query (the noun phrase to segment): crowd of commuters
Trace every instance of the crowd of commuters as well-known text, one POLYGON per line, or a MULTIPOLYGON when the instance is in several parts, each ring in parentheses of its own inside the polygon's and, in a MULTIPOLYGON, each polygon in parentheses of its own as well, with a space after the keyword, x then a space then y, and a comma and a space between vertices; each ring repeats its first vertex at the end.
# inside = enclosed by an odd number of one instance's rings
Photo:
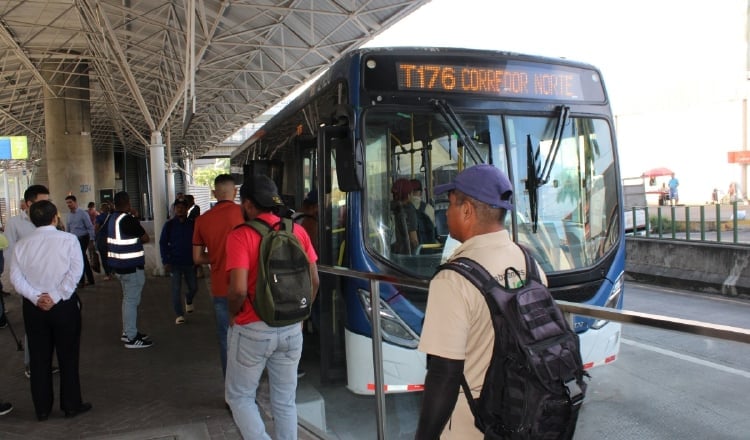
MULTIPOLYGON (((194 265, 211 265, 210 281, 227 406, 244 439, 297 438, 296 391, 303 336, 300 322, 276 328, 261 321, 253 306, 260 256, 260 233, 242 224, 256 217, 271 225, 279 221, 278 208, 283 205, 274 181, 265 176, 251 176, 239 189, 241 204, 234 202, 237 189, 232 176, 224 173, 214 180, 215 207, 191 219, 191 199, 181 194, 170 207, 171 218, 165 223, 158 242, 163 266, 171 278, 171 301, 177 325, 185 322, 185 314, 192 311, 197 288, 194 265), (274 428, 273 437, 267 433, 256 402, 256 392, 264 370, 268 374, 274 428), (187 288, 183 298, 182 279, 186 280, 187 288)), ((12 285, 23 298, 23 317, 27 335, 32 399, 38 420, 47 420, 52 408, 52 355, 56 351, 60 373, 60 408, 68 418, 90 411, 93 405, 82 399, 78 369, 81 327, 81 300, 75 291, 85 285, 88 241, 95 239, 107 277, 111 274, 121 282, 123 339, 126 348, 147 348, 154 344, 149 336, 138 331, 138 307, 145 280, 145 244, 150 238, 132 212, 129 195, 123 191, 114 195, 113 206, 103 205, 101 213, 80 211, 74 196, 66 197, 68 233, 57 229, 62 221, 46 187, 34 185, 24 193, 24 210, 6 224, 12 285), (41 263, 47 270, 37 270, 41 263)), ((493 349, 492 325, 482 296, 470 282, 451 271, 441 271, 430 283, 425 320, 419 347, 429 358, 417 438, 482 438, 458 389, 462 375, 466 375, 470 388, 478 393, 493 349)), ((485 266, 491 273, 503 275, 508 267, 522 267, 525 258, 504 227, 505 214, 512 209, 512 187, 507 176, 491 165, 479 165, 465 169, 451 183, 435 187, 436 194, 447 193, 449 202, 445 217, 451 236, 462 243, 451 257, 468 256, 485 266)), ((403 227, 394 252, 413 253, 416 245, 435 242, 434 212, 423 199, 421 182, 399 179, 394 183, 392 208, 403 227)), ((317 190, 308 194, 292 231, 306 252, 315 297, 319 283, 317 272, 317 190)), ((0 400, 0 416, 11 412, 14 405, 0 400)))

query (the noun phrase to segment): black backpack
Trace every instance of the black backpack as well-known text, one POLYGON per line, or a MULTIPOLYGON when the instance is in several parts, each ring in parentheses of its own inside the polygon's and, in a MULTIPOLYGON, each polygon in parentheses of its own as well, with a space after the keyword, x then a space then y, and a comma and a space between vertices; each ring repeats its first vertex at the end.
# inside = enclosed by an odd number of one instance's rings
POLYGON ((254 300, 252 304, 255 311, 262 320, 270 326, 279 327, 302 321, 310 315, 313 290, 308 257, 293 231, 293 221, 288 218, 282 218, 278 223, 271 225, 257 218, 245 224, 256 230, 261 236, 258 266, 258 275, 254 300))
MULTIPOLYGON (((468 279, 482 292, 489 307, 495 333, 493 353, 478 400, 473 399, 465 376, 462 385, 475 420, 475 426, 484 433, 484 439, 526 439, 545 440, 572 439, 579 411, 583 402, 587 385, 582 378, 589 375, 583 370, 578 336, 573 332, 546 286, 541 283, 536 263, 526 249, 522 248, 526 262, 526 282, 520 288, 503 287, 479 264, 469 258, 458 258, 440 266, 439 270, 446 269, 454 270, 468 279)), ((507 268, 505 275, 514 272, 518 279, 523 279, 515 268, 507 268)))

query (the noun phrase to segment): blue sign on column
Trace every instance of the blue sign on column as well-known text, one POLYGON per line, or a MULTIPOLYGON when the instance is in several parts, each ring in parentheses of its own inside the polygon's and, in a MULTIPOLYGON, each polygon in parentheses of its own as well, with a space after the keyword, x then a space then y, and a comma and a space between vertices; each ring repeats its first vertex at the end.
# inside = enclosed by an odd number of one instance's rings
POLYGON ((9 137, 0 137, 0 160, 8 160, 12 159, 11 152, 11 141, 9 137))

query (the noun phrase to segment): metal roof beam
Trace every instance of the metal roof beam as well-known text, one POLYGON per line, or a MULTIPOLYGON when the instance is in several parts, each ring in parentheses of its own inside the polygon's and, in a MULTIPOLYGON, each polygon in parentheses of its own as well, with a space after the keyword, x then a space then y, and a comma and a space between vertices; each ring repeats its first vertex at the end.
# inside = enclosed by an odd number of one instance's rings
MULTIPOLYGON (((221 4, 217 12, 215 21, 208 36, 204 45, 196 55, 195 62, 196 66, 200 65, 201 61, 205 55, 219 26, 221 19, 226 11, 230 4, 230 0, 224 0, 221 4)), ((184 92, 189 84, 190 76, 187 72, 185 78, 176 92, 172 100, 163 115, 157 128, 161 131, 167 123, 177 105, 183 97, 184 92)), ((205 12, 202 12, 200 16, 205 17, 205 12)), ((203 3, 201 2, 200 6, 204 7, 203 3)))
POLYGON ((157 128, 146 103, 131 70, 126 56, 116 36, 109 20, 104 10, 101 9, 101 5, 97 4, 97 9, 104 25, 103 31, 105 39, 108 43, 110 48, 114 53, 117 64, 122 71, 127 85, 133 96, 150 130, 154 132, 157 128))
POLYGON ((15 39, 4 20, 0 19, 0 37, 10 48, 21 63, 25 65, 36 79, 50 92, 52 96, 57 97, 57 95, 52 88, 47 82, 31 60, 29 58, 15 39))

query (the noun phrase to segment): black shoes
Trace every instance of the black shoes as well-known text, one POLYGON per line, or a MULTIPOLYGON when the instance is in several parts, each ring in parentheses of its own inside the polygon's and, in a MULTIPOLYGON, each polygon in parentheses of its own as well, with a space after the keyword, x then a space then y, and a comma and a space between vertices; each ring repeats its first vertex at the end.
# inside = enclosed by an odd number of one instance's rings
MULTIPOLYGON (((92 409, 92 404, 87 402, 82 402, 76 409, 72 410, 64 410, 64 418, 72 418, 89 411, 92 409)), ((49 413, 36 413, 37 420, 41 422, 48 420, 49 416, 49 413)))
POLYGON ((88 402, 84 402, 80 404, 80 405, 77 409, 71 410, 64 410, 65 418, 71 418, 75 417, 80 414, 87 412, 92 409, 92 404, 88 402))

